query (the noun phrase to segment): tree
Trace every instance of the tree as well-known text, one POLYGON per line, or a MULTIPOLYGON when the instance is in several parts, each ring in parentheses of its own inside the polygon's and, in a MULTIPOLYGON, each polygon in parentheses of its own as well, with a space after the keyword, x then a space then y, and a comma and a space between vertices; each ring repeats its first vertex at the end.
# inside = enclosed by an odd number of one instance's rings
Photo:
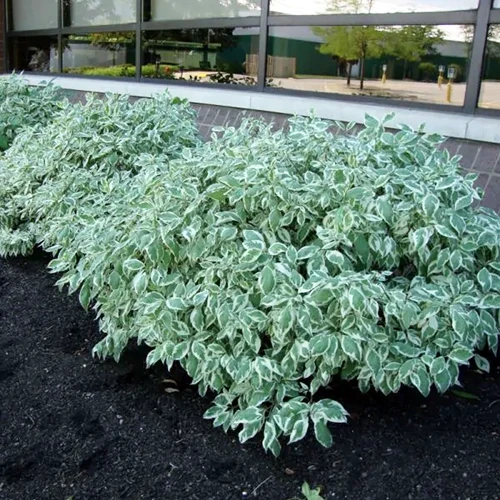
MULTIPOLYGON (((500 58, 500 25, 490 25, 489 27, 485 53, 485 58, 492 58, 496 59, 500 58)), ((474 25, 463 25, 461 28, 464 39, 467 49, 467 59, 470 60, 474 37, 474 25)))
MULTIPOLYGON (((324 43, 319 47, 319 51, 323 54, 334 56, 338 59, 347 63, 347 84, 350 85, 353 64, 360 62, 360 89, 364 90, 364 71, 366 58, 378 57, 384 52, 385 36, 389 30, 371 26, 355 26, 351 27, 341 26, 324 28, 320 27, 313 28, 313 32, 324 39, 324 43)), ((347 13, 354 14, 371 12, 376 0, 331 0, 328 9, 331 13, 347 13)))
POLYGON ((386 37, 389 31, 371 26, 359 26, 353 27, 338 26, 325 28, 319 27, 312 29, 315 33, 323 38, 324 42, 318 49, 322 54, 331 55, 347 62, 347 84, 350 85, 351 79, 352 65, 359 61, 360 67, 360 89, 364 90, 364 76, 365 62, 366 58, 379 57, 385 51, 386 37))
POLYGON ((407 77, 407 66, 408 62, 418 62, 425 56, 436 54, 435 46, 444 42, 444 32, 440 29, 434 26, 423 25, 421 26, 405 26, 398 28, 392 30, 388 39, 388 43, 386 49, 388 53, 394 56, 398 59, 404 61, 403 79, 407 77))

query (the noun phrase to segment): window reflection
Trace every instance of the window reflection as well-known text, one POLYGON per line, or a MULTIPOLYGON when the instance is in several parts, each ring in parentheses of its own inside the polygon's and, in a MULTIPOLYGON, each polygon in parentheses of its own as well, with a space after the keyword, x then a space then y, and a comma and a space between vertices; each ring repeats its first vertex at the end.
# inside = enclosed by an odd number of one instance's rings
POLYGON ((91 26, 119 24, 136 22, 136 0, 63 0, 63 20, 65 26, 91 26))
POLYGON ((182 20, 206 18, 260 16, 260 0, 157 0, 146 0, 144 3, 144 21, 182 20))
POLYGON ((69 36, 63 38, 64 49, 63 56, 63 72, 68 73, 93 76, 116 77, 135 77, 135 32, 112 32, 110 33, 95 33, 69 36))
POLYGON ((38 0, 35 2, 32 0, 13 0, 11 3, 13 26, 14 30, 32 30, 57 28, 57 16, 58 0, 38 0))
POLYGON ((479 107, 494 109, 500 109, 500 25, 491 25, 489 29, 483 66, 482 75, 483 81, 481 86, 481 90, 479 102, 479 107))
POLYGON ((224 28, 222 29, 197 29, 149 31, 143 33, 143 60, 145 65, 142 69, 142 76, 146 78, 173 79, 227 84, 256 85, 258 62, 259 32, 258 28, 224 28))
POLYGON ((359 26, 305 27, 270 27, 268 46, 267 77, 274 79, 275 84, 286 89, 388 98, 417 102, 427 102, 442 104, 462 105, 465 97, 466 78, 472 45, 473 26, 359 26))
POLYGON ((13 38, 9 40, 9 59, 10 71, 43 72, 57 72, 57 37, 53 36, 43 36, 41 37, 23 37, 13 38))
MULTIPOLYGON (((478 7, 478 0, 309 0, 306 2, 302 0, 271 0, 270 9, 272 15, 310 15, 333 14, 387 13, 425 12, 444 11, 453 11, 475 9, 478 7)), ((496 0, 499 4, 500 0, 496 0)))

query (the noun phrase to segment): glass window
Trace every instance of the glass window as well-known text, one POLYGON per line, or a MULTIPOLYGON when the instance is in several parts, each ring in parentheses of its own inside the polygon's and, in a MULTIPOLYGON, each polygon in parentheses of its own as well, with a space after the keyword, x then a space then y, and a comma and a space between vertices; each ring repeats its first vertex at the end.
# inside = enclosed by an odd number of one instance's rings
POLYGON ((489 30, 482 72, 483 81, 481 87, 479 106, 485 108, 500 109, 500 25, 490 25, 489 30))
POLYGON ((57 18, 58 0, 13 0, 11 3, 12 8, 13 30, 32 30, 57 28, 58 19, 57 18))
POLYGON ((71 35, 63 38, 64 51, 63 56, 63 72, 74 74, 109 77, 134 77, 136 72, 135 67, 135 32, 111 32, 107 33, 94 33, 78 35, 71 35))
POLYGON ((38 72, 57 72, 57 36, 41 36, 39 37, 23 37, 9 38, 9 71, 15 71, 38 72))
POLYGON ((146 0, 144 4, 144 21, 151 21, 176 20, 184 20, 204 18, 260 16, 260 0, 146 0))
POLYGON ((466 78, 473 37, 473 26, 359 26, 305 27, 271 27, 269 33, 267 67, 267 78, 273 80, 273 85, 292 90, 376 97, 437 104, 463 105, 466 85, 466 78))
POLYGON ((143 60, 142 77, 149 78, 171 79, 228 84, 255 85, 257 80, 259 37, 259 28, 220 28, 218 29, 193 29, 158 31, 148 31, 143 33, 143 60))
POLYGON ((136 0, 63 0, 63 13, 64 25, 78 27, 119 24, 136 22, 136 0))
MULTIPOLYGON (((478 0, 310 0, 306 1, 302 0, 271 0, 270 9, 272 15, 311 15, 334 14, 379 13, 433 12, 436 11, 453 11, 475 9, 478 7, 478 0)), ((500 3, 500 0, 495 0, 500 3)))
POLYGON ((494 8, 500 8, 500 0, 494 0, 493 7, 494 8))

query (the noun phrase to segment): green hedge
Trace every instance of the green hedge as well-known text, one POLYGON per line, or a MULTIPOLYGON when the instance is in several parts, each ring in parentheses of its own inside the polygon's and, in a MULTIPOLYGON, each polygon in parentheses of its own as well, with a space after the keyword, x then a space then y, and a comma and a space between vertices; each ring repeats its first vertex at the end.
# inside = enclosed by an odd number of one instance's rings
MULTIPOLYGON (((91 76, 127 77, 136 77, 136 69, 135 65, 125 64, 108 67, 87 67, 69 68, 65 71, 70 74, 77 74, 91 76)), ((158 72, 155 64, 149 64, 142 67, 142 76, 149 78, 157 77, 160 78, 172 78, 172 73, 178 69, 173 65, 160 64, 158 72)))

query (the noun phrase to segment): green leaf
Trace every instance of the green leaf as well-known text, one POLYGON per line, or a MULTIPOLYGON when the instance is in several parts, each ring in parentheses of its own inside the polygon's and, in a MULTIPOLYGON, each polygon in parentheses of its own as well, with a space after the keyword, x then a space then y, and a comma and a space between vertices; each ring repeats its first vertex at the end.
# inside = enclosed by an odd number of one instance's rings
POLYGON ((181 342, 175 346, 173 351, 172 358, 175 360, 180 360, 186 357, 189 352, 190 348, 190 342, 188 341, 185 341, 181 342))
POLYGON ((277 434, 276 427, 274 423, 270 421, 267 421, 264 426, 264 430, 263 447, 266 451, 270 449, 274 441, 277 440, 277 434))
POLYGON ((323 355, 329 350, 331 342, 329 336, 325 334, 320 334, 311 338, 309 342, 309 346, 312 354, 317 355, 323 355))
POLYGON ((310 258, 316 254, 318 254, 317 253, 319 249, 317 246, 312 245, 310 246, 306 246, 301 248, 297 253, 297 259, 300 260, 305 260, 310 258))
POLYGON ((455 307, 452 306, 451 310, 452 326, 455 332, 457 332, 461 338, 466 334, 468 326, 464 313, 455 307))
POLYGON ((287 251, 287 246, 281 243, 273 243, 269 248, 268 250, 269 254, 274 256, 279 254, 284 253, 287 251))
POLYGON ((203 313, 200 308, 197 308, 193 309, 190 315, 190 320, 191 324, 195 330, 200 331, 202 331, 204 327, 204 320, 203 313))
POLYGON ((389 224, 391 224, 393 219, 393 210, 392 206, 390 202, 383 198, 378 198, 377 201, 377 211, 380 216, 389 224))
POLYGON ((359 235, 356 239, 354 243, 354 246, 357 253, 361 261, 365 264, 367 264, 369 259, 370 253, 370 251, 368 243, 366 239, 363 235, 359 235))
POLYGON ((474 359, 475 363, 478 368, 479 369, 485 372, 489 372, 490 370, 490 364, 488 360, 478 354, 477 353, 474 357, 474 359))
POLYGON ((314 428, 315 436, 319 443, 323 446, 327 448, 331 447, 333 443, 332 437, 330 432, 327 426, 323 421, 319 420, 314 423, 314 428))
POLYGON ((445 370, 447 369, 446 361, 444 357, 439 357, 434 359, 430 367, 430 373, 433 377, 445 370))
POLYGON ((176 297, 171 298, 167 299, 166 304, 167 308, 174 311, 181 311, 185 309, 187 307, 185 302, 180 298, 176 297))
POLYGON ((123 264, 123 268, 127 271, 138 271, 142 269, 143 269, 144 265, 142 262, 137 259, 127 259, 123 264))
POLYGON ((435 385, 440 393, 443 393, 447 391, 453 382, 451 375, 447 366, 443 370, 433 375, 435 385))
POLYGON ((423 396, 427 397, 430 392, 430 384, 431 382, 427 371, 422 367, 410 373, 410 379, 413 385, 421 392, 423 396))
POLYGON ((343 406, 336 401, 329 399, 324 399, 312 404, 311 410, 311 417, 313 422, 322 421, 326 421, 336 423, 345 423, 347 420, 347 413, 343 406))
POLYGON ((454 208, 457 211, 464 209, 471 205, 473 201, 473 198, 471 194, 468 194, 461 197, 459 197, 455 203, 454 208))
POLYGON ((366 357, 366 362, 368 366, 372 371, 372 372, 376 374, 380 371, 381 367, 381 359, 379 355, 375 350, 372 349, 367 352, 366 357))
POLYGON ((494 293, 496 294, 490 293, 483 297, 483 298, 480 303, 479 307, 487 309, 500 309, 500 294, 494 293))
POLYGON ((262 417, 261 411, 255 407, 250 407, 244 410, 238 410, 234 415, 231 421, 231 424, 234 430, 238 425, 242 424, 246 425, 247 424, 255 423, 260 421, 262 417))
POLYGON ((294 322, 294 314, 293 309, 290 304, 283 308, 279 316, 279 327, 282 332, 286 332, 290 330, 293 326, 294 322))
POLYGON ((421 228, 412 232, 410 236, 414 250, 418 251, 425 247, 429 240, 431 235, 427 228, 421 228))
POLYGON ((441 235, 447 238, 452 239, 456 239, 457 237, 453 230, 443 225, 439 224, 435 226, 436 231, 441 235))
POLYGON ((193 298, 193 305, 195 306, 199 306, 203 304, 206 300, 207 299, 209 294, 208 291, 204 291, 197 293, 193 298))
POLYGON ((436 213, 440 205, 439 200, 436 195, 430 194, 429 194, 424 197, 422 204, 423 211, 426 216, 430 218, 434 216, 436 213))
POLYGON ((146 275, 144 272, 140 272, 135 275, 135 276, 132 282, 132 285, 134 290, 137 295, 139 295, 143 294, 146 289, 148 284, 148 280, 146 275))
POLYGON ((276 285, 276 276, 273 270, 270 266, 266 266, 261 272, 258 282, 260 288, 265 295, 271 294, 276 285))
POLYGON ((230 240, 235 239, 238 233, 237 229, 233 227, 227 227, 222 229, 220 235, 222 240, 230 240))
POLYGON ((296 442, 304 438, 307 433, 308 428, 309 424, 309 419, 307 414, 302 414, 297 420, 294 425, 291 433, 289 443, 296 442))
POLYGON ((461 235, 465 229, 466 225, 464 219, 456 213, 452 213, 450 217, 450 224, 457 233, 457 234, 461 235))
POLYGON ((492 285, 492 276, 490 272, 485 268, 483 268, 478 272, 477 277, 477 279, 482 288, 484 292, 488 292, 491 289, 492 285))
POLYGON ((219 407, 221 406, 213 406, 210 408, 204 413, 203 418, 208 419, 213 419, 217 418, 226 411, 224 410, 226 409, 219 407))
POLYGON ((333 291, 329 289, 324 288, 322 289, 318 289, 312 292, 309 297, 309 300, 312 305, 319 306, 323 306, 328 304, 334 299, 333 291))
POLYGON ((447 190, 457 184, 458 180, 459 180, 457 176, 451 176, 440 180, 436 185, 436 189, 439 190, 447 190))
POLYGON ((120 286, 122 282, 121 276, 120 275, 117 271, 113 271, 110 275, 110 277, 109 281, 110 285, 113 290, 117 290, 120 286))
POLYGON ((84 309, 87 310, 90 302, 91 295, 90 286, 88 282, 85 282, 80 290, 79 295, 79 300, 84 309))
POLYGON ((344 335, 341 338, 341 347, 345 354, 350 358, 356 361, 361 361, 362 357, 362 353, 360 345, 354 340, 350 337, 344 335))
POLYGON ((270 212, 269 219, 269 225, 272 231, 276 231, 280 225, 281 223, 281 215, 279 211, 275 209, 270 212))
POLYGON ((468 364, 469 360, 473 355, 473 354, 470 349, 463 347, 455 347, 448 356, 448 358, 454 361, 459 364, 468 364))
POLYGON ((457 271, 462 265, 462 256, 460 252, 461 251, 456 250, 451 253, 449 261, 451 268, 455 271, 457 271))
POLYGON ((391 351, 397 354, 402 356, 411 358, 415 358, 423 352, 420 348, 414 347, 406 343, 395 343, 390 346, 391 351))
POLYGON ((255 436, 259 431, 261 428, 261 422, 255 422, 248 424, 244 425, 243 429, 240 431, 238 435, 240 443, 244 443, 255 436))

